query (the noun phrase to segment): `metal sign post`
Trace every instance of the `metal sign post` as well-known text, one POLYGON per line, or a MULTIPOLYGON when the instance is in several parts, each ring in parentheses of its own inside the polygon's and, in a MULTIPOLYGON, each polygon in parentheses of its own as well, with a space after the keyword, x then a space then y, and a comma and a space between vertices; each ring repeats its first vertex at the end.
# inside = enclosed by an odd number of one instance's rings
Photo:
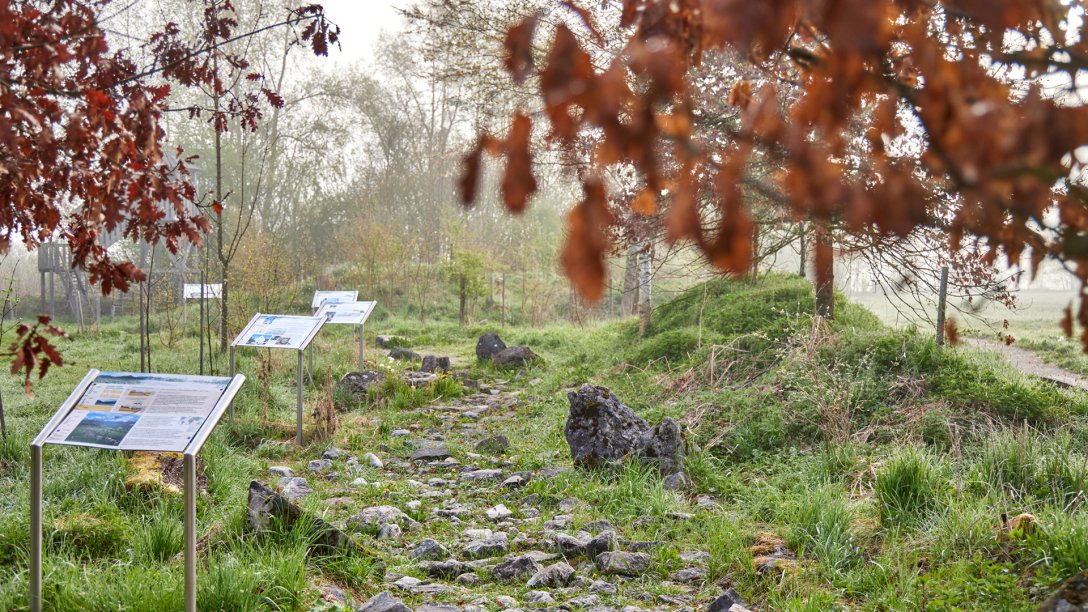
MULTIPOLYGON (((42 608, 43 514, 43 448, 46 443, 96 447, 117 450, 170 450, 183 452, 184 502, 184 563, 185 567, 184 594, 186 612, 196 612, 197 593, 196 574, 197 555, 196 550, 196 457, 244 382, 246 377, 240 375, 234 376, 222 387, 213 387, 215 391, 223 389, 206 415, 180 417, 204 419, 190 438, 183 431, 175 441, 184 443, 171 448, 143 448, 140 441, 129 444, 127 439, 136 426, 132 425, 121 440, 112 445, 89 443, 73 437, 80 425, 71 428, 68 416, 72 415, 79 419, 89 418, 80 414, 94 414, 80 402, 102 373, 92 368, 77 386, 31 444, 31 494, 30 507, 31 539, 31 566, 29 604, 31 612, 40 612, 42 608), (50 439, 59 430, 65 439, 50 439)), ((88 400, 88 404, 110 410, 101 414, 116 414, 131 419, 138 418, 122 411, 114 412, 111 404, 88 400)), ((172 375, 145 375, 148 386, 152 386, 156 379, 173 378, 186 378, 172 375)), ((187 377, 189 381, 200 378, 220 386, 226 379, 211 377, 187 377)), ((106 373, 106 377, 135 376, 129 373, 106 373)))
MULTIPOLYGON (((257 313, 230 345, 229 359, 230 373, 233 377, 235 370, 235 350, 236 346, 264 348, 280 348, 297 350, 297 371, 296 375, 297 393, 297 408, 296 441, 301 447, 303 438, 303 374, 304 354, 325 321, 324 318, 287 315, 270 315, 257 313)), ((230 406, 230 417, 233 421, 233 406, 230 406)))
POLYGON ((363 331, 363 325, 372 313, 376 306, 376 301, 355 301, 353 302, 326 302, 316 314, 328 324, 349 324, 354 326, 359 335, 359 370, 364 370, 365 343, 363 331))

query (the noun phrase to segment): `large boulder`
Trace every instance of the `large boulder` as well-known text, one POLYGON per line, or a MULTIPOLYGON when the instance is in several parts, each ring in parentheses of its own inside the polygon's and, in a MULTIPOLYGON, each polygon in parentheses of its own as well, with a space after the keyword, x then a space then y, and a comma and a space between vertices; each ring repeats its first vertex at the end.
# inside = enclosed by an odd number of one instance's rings
POLYGON ((380 386, 384 380, 385 376, 384 372, 377 370, 364 370, 360 371, 349 372, 336 384, 336 391, 349 395, 355 402, 359 402, 366 398, 367 392, 370 388, 380 386))
MULTIPOLYGON (((274 523, 278 523, 289 529, 304 516, 304 512, 297 504, 261 482, 253 480, 249 488, 247 517, 249 527, 253 532, 267 529, 274 523)), ((356 544, 347 534, 329 524, 319 517, 307 517, 307 521, 318 534, 311 547, 315 550, 327 552, 355 548, 356 544)))
POLYGON ((653 429, 606 388, 585 384, 577 391, 569 392, 570 409, 564 433, 575 465, 593 467, 634 457, 658 466, 664 475, 676 474, 682 470, 683 436, 677 424, 668 418, 653 429))
POLYGON ((540 358, 527 346, 512 346, 504 349, 493 355, 492 359, 496 366, 503 368, 510 368, 521 367, 532 364, 540 358))
POLYGON ((1071 612, 1088 610, 1088 569, 1075 574, 1069 578, 1037 608, 1037 612, 1071 612))
POLYGON ((430 355, 423 356, 420 371, 427 373, 449 372, 451 367, 449 357, 430 355))
POLYGON ((476 346, 476 354, 479 361, 487 361, 492 360, 494 356, 507 347, 499 335, 493 332, 489 332, 484 334, 480 337, 476 346))

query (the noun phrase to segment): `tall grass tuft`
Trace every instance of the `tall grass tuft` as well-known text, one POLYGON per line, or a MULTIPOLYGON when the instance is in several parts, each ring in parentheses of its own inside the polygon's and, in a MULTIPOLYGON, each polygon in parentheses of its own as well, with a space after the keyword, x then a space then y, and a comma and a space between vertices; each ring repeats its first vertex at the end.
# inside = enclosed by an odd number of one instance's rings
POLYGON ((846 492, 838 487, 826 485, 810 491, 797 501, 790 515, 790 529, 788 539, 790 545, 803 553, 810 554, 821 561, 824 567, 836 572, 847 569, 857 558, 858 553, 850 523, 853 514, 848 504, 846 492))
POLYGON ((909 449, 891 459, 878 471, 874 486, 880 519, 885 526, 892 527, 913 525, 928 515, 939 503, 945 484, 939 468, 930 457, 923 452, 915 449, 909 449))

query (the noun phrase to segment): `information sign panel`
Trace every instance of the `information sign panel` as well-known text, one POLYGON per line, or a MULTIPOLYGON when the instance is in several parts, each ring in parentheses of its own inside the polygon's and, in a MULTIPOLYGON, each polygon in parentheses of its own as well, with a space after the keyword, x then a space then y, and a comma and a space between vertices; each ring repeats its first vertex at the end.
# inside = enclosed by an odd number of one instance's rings
POLYGON ((231 378, 221 377, 113 372, 101 372, 93 381, 65 417, 46 439, 45 443, 125 450, 166 451, 182 452, 201 428, 231 382, 231 378))
POLYGON ((300 350, 306 347, 323 323, 324 319, 311 316, 279 315, 270 315, 257 313, 232 343, 232 346, 293 349, 300 350))
POLYGON ((312 308, 315 310, 319 309, 323 304, 330 303, 356 302, 358 298, 358 291, 315 291, 312 301, 312 308))
POLYGON ((325 324, 341 324, 362 325, 373 311, 376 305, 376 301, 357 301, 353 302, 333 303, 325 303, 315 316, 324 319, 325 324))
MULTIPOLYGON (((183 298, 187 300, 196 299, 201 299, 201 289, 202 285, 199 283, 191 284, 186 282, 183 286, 183 298)), ((206 299, 217 299, 221 298, 222 284, 205 284, 203 287, 203 297, 206 299)))

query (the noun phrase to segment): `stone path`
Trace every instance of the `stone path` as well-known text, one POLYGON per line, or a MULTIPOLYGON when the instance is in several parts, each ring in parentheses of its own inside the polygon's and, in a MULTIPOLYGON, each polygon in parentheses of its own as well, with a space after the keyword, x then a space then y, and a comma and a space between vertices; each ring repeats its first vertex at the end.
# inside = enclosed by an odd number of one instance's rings
POLYGON ((1042 378, 1063 387, 1075 387, 1088 390, 1088 381, 1069 371, 1044 361, 1037 356, 1033 351, 991 340, 976 338, 965 338, 966 342, 973 346, 1001 354, 1015 367, 1026 374, 1042 378))
MULTIPOLYGON (((520 401, 517 391, 484 388, 483 392, 459 400, 428 406, 415 411, 438 425, 391 431, 392 439, 405 443, 402 452, 391 446, 360 459, 334 448, 298 467, 272 466, 268 475, 281 494, 313 507, 313 497, 320 497, 329 523, 380 556, 385 569, 380 583, 354 594, 354 604, 339 584, 318 584, 330 609, 351 609, 364 612, 415 612, 555 609, 630 612, 638 610, 710 610, 718 612, 747 612, 743 601, 733 589, 717 590, 716 601, 697 601, 696 595, 707 578, 709 555, 705 550, 679 550, 680 566, 664 579, 653 573, 654 555, 663 542, 630 540, 624 536, 636 526, 614 525, 593 515, 591 506, 578 498, 555 499, 523 489, 530 482, 556 478, 573 468, 568 465, 550 465, 532 471, 521 470, 505 456, 510 443, 501 431, 520 401), (373 486, 376 472, 399 493, 385 496, 373 505, 359 503, 357 492, 373 486), (477 452, 453 453, 452 448, 473 449, 477 452), (371 482, 357 475, 366 473, 371 482)), ((675 513, 668 519, 680 522, 694 519, 694 514, 675 513)), ((254 522, 254 499, 250 497, 251 526, 254 522)), ((707 498, 699 503, 708 507, 716 502, 707 498)))

